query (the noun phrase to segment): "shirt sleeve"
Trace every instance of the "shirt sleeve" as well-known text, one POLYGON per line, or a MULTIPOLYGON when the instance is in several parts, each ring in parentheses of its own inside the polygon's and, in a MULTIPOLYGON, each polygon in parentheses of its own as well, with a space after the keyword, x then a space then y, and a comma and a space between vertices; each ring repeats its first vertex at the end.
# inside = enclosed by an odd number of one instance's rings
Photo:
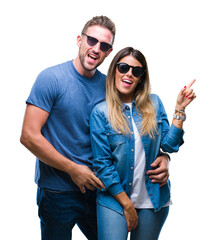
POLYGON ((106 121, 102 114, 97 111, 94 109, 91 115, 90 122, 90 132, 91 142, 93 154, 93 166, 97 176, 104 184, 106 188, 113 196, 118 194, 124 191, 124 190, 120 181, 120 178, 118 172, 116 171, 114 166, 112 162, 112 156, 109 142, 106 133, 105 129, 106 121))
POLYGON ((166 112, 162 102, 158 96, 159 102, 159 106, 160 118, 159 116, 162 125, 161 130, 161 134, 162 138, 161 143, 161 149, 166 152, 173 153, 171 152, 176 152, 180 149, 179 148, 184 142, 183 138, 184 132, 183 130, 178 128, 172 124, 170 128, 166 112))
POLYGON ((32 88, 29 96, 25 103, 28 103, 34 105, 48 112, 50 112, 57 96, 58 96, 58 87, 57 80, 55 76, 52 72, 47 69, 46 69, 39 74, 32 88))

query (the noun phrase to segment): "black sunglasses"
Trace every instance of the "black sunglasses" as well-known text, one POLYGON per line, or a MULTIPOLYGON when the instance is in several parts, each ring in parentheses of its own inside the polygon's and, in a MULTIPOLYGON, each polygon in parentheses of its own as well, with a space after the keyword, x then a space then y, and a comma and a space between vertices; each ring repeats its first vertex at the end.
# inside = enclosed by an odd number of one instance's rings
POLYGON ((131 67, 132 69, 132 74, 136 77, 140 77, 145 73, 145 69, 144 67, 136 66, 131 66, 126 63, 120 62, 117 63, 118 71, 123 74, 124 74, 128 72, 131 67))
POLYGON ((99 41, 100 43, 100 50, 104 52, 106 52, 112 48, 112 45, 109 44, 105 42, 101 42, 97 39, 88 35, 84 33, 81 33, 87 37, 87 42, 89 46, 95 46, 99 41))

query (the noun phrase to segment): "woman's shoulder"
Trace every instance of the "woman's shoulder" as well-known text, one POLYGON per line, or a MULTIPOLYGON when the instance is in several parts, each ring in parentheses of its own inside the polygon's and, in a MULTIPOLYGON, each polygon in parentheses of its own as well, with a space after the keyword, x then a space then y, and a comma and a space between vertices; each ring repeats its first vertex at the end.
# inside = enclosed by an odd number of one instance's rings
POLYGON ((151 99, 154 105, 156 105, 160 103, 161 101, 160 97, 156 94, 150 94, 151 99))
POLYGON ((151 93, 150 96, 152 100, 156 100, 160 98, 159 97, 157 94, 151 93))
POLYGON ((95 114, 97 114, 106 116, 108 115, 107 106, 107 102, 105 101, 103 101, 99 103, 93 108, 92 115, 95 114))

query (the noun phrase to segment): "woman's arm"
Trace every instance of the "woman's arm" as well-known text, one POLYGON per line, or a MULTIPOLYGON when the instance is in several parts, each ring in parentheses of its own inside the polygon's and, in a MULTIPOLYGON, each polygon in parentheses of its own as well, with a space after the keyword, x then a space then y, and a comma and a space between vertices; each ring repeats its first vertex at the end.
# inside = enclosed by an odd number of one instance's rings
POLYGON ((112 196, 120 203, 123 208, 125 216, 127 222, 127 226, 128 232, 136 228, 138 222, 138 218, 137 213, 131 201, 125 192, 120 181, 120 177, 113 164, 113 160, 109 142, 106 132, 105 126, 107 121, 104 117, 103 113, 94 109, 91 116, 90 121, 90 131, 91 141, 94 160, 93 158, 93 165, 96 171, 98 178, 100 178, 106 187, 107 191, 109 191, 112 196))
POLYGON ((111 150, 109 141, 107 136, 105 127, 107 122, 106 118, 104 116, 103 112, 95 108, 92 112, 90 119, 90 133, 91 143, 93 155, 93 165, 94 169, 96 172, 97 177, 100 178, 103 183, 108 191, 113 195, 119 194, 120 193, 124 191, 124 190, 121 183, 119 174, 118 173, 113 164, 112 152, 111 150))
POLYGON ((173 125, 177 127, 178 128, 182 129, 183 127, 183 123, 186 119, 185 109, 196 97, 195 93, 194 93, 192 88, 191 88, 193 84, 194 84, 196 80, 195 79, 192 81, 179 92, 177 99, 174 116, 172 121, 173 125))
POLYGON ((131 230, 136 228, 138 224, 138 216, 136 210, 133 205, 131 201, 125 192, 123 192, 114 196, 117 201, 121 204, 124 210, 124 214, 127 222, 127 229, 129 233, 131 230))
POLYGON ((195 81, 194 79, 188 86, 183 88, 178 95, 176 105, 176 114, 174 115, 172 124, 170 127, 169 125, 166 113, 162 103, 159 98, 159 108, 161 124, 160 129, 161 127, 161 146, 160 144, 161 149, 165 152, 170 152, 168 153, 176 152, 178 151, 180 146, 184 143, 183 139, 184 131, 182 130, 183 124, 185 118, 184 113, 185 108, 193 101, 196 97, 191 87, 195 81))

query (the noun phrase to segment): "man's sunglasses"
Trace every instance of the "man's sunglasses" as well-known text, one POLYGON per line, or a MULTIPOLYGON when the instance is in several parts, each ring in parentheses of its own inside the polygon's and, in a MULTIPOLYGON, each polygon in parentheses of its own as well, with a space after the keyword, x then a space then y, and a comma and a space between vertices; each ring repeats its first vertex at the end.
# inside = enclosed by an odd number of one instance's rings
POLYGON ((145 68, 143 67, 135 66, 131 66, 126 63, 120 62, 117 63, 118 70, 121 74, 125 74, 130 70, 128 69, 132 68, 132 74, 135 76, 133 77, 137 77, 137 78, 142 76, 145 72, 145 68))
POLYGON ((110 50, 112 47, 113 46, 105 42, 101 42, 97 39, 88 35, 84 33, 81 33, 87 37, 87 42, 89 46, 95 46, 99 41, 100 43, 100 49, 102 52, 106 52, 110 50))

